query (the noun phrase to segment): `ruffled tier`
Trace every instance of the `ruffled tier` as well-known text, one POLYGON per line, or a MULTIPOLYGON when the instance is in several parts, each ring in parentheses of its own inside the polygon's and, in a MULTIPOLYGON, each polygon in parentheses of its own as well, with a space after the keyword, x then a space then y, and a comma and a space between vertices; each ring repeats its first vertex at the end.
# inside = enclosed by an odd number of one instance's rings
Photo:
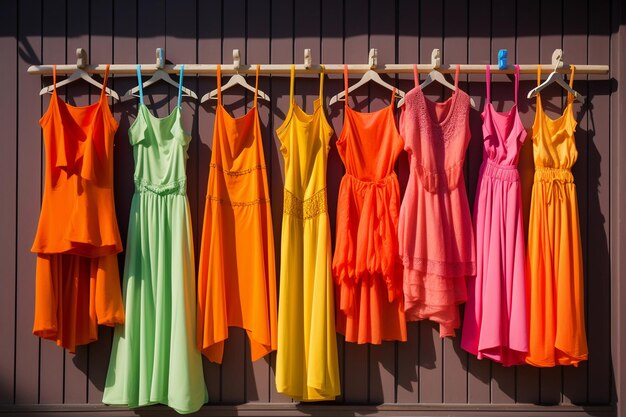
POLYGON ((74 353, 77 346, 88 344, 98 339, 98 325, 112 326, 124 323, 125 318, 120 285, 117 255, 112 255, 95 258, 90 258, 67 254, 51 255, 38 254, 37 259, 33 334, 45 339, 53 340, 58 345, 74 353))
POLYGON ((402 297, 402 265, 399 261, 397 232, 400 197, 398 179, 393 173, 383 179, 375 181, 362 181, 349 174, 344 175, 340 187, 337 211, 337 232, 335 254, 333 261, 333 274, 337 283, 355 286, 363 279, 371 276, 384 281, 389 303, 402 297))
POLYGON ((413 269, 405 268, 404 273, 404 300, 406 317, 407 321, 430 320, 440 324, 440 337, 455 336, 455 329, 460 327, 460 317, 458 305, 467 301, 467 290, 464 276, 452 277, 446 277, 438 275, 425 273, 413 269))

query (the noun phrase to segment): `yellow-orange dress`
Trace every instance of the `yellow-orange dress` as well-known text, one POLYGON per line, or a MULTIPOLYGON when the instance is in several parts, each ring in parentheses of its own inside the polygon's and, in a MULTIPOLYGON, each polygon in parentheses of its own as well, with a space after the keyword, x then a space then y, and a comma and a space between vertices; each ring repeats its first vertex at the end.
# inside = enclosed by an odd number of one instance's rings
MULTIPOLYGON (((558 365, 575 365, 588 357, 584 318, 583 269, 576 190, 571 169, 578 157, 574 136, 576 121, 572 112, 573 96, 568 94, 568 102, 563 115, 554 121, 544 114, 540 95, 537 94, 536 115, 532 130, 533 149, 535 165, 535 173, 529 221, 528 244, 528 301, 530 340, 526 362, 534 366, 547 367, 558 365)), ((572 66, 570 86, 573 82, 574 70, 572 66)), ((537 75, 540 84, 540 68, 537 75)))
POLYGON ((326 191, 326 172, 329 142, 333 132, 324 115, 323 98, 323 71, 320 77, 320 91, 312 114, 305 113, 296 103, 294 97, 294 66, 291 75, 290 109, 284 122, 277 131, 285 161, 285 188, 281 244, 279 313, 278 318, 278 345, 276 365, 276 390, 301 401, 332 400, 340 393, 340 387, 335 326, 334 291, 331 264, 331 240, 326 191))
POLYGON ((198 277, 197 342, 202 353, 212 362, 221 363, 224 349, 224 342, 228 337, 228 327, 235 326, 246 330, 250 343, 251 359, 256 360, 275 350, 277 341, 276 282, 273 231, 265 161, 257 107, 258 75, 253 107, 245 116, 234 118, 222 107, 221 94, 221 73, 218 65, 218 95, 211 162, 205 208, 198 277))

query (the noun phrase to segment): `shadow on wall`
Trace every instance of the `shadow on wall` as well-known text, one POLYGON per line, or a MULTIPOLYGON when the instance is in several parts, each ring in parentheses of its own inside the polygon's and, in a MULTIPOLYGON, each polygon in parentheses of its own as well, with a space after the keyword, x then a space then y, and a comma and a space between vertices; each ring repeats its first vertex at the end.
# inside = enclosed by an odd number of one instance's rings
MULTIPOLYGON (((209 19, 213 20, 217 11, 221 16, 216 20, 224 22, 225 11, 244 15, 249 22, 248 38, 266 38, 270 32, 273 39, 293 37, 293 28, 289 25, 270 27, 270 20, 255 20, 249 5, 239 2, 231 6, 227 4, 196 7, 196 1, 162 1, 138 0, 127 2, 124 6, 125 21, 132 23, 115 26, 115 37, 124 37, 135 38, 140 30, 143 37, 158 37, 163 35, 163 29, 167 27, 169 36, 185 39, 197 37, 196 26, 209 19), (192 20, 194 24, 166 25, 171 20, 183 19, 192 20), (136 16, 142 17, 140 22, 136 16)), ((348 10, 356 8, 356 2, 345 1, 318 1, 316 5, 304 5, 299 2, 270 2, 268 13, 276 13, 275 9, 291 8, 295 16, 305 13, 321 16, 328 15, 343 16, 348 10)), ((426 16, 418 7, 415 11, 414 21, 423 37, 441 37, 441 28, 427 23, 426 16)), ((372 34, 396 36, 393 26, 365 24, 351 29, 351 34, 355 36, 372 34)), ((90 35, 113 36, 113 25, 89 25, 85 24, 80 26, 86 30, 75 29, 73 36, 90 35)), ((567 28, 567 34, 595 34, 592 30, 597 29, 600 35, 606 35, 606 28, 597 25, 591 28, 586 25, 572 25, 567 28)), ((70 16, 60 16, 59 24, 45 28, 48 37, 66 37, 65 20, 70 20, 70 16)), ((389 7, 389 0, 374 0, 367 3, 359 12, 372 17, 372 10, 389 7)), ((325 37, 336 37, 341 38, 344 34, 342 25, 325 24, 322 20, 325 37)), ((445 37, 465 37, 467 33, 464 25, 451 25, 445 27, 445 37)), ((298 35, 302 37, 319 37, 319 27, 312 24, 298 27, 298 35)), ((542 35, 562 35, 562 27, 558 24, 553 25, 541 25, 542 35)), ((515 28, 516 36, 536 35, 533 31, 535 25, 520 25, 515 28)), ((119 2, 111 1, 110 10, 103 12, 115 16, 120 13, 119 2)), ((0 36, 15 36, 9 28, 0 27, 0 36)), ((213 35, 218 39, 221 35, 221 31, 204 30, 202 35, 213 35)), ((224 30, 224 37, 237 36, 230 27, 226 26, 224 30)), ((540 5, 530 5, 538 11, 537 20, 541 14, 540 5)), ((619 22, 614 22, 611 33, 616 33, 619 22)), ((445 7, 441 7, 440 12, 445 15, 446 11, 445 7)), ((429 11, 428 6, 422 5, 422 9, 429 11)), ((36 33, 22 32, 26 36, 36 33)))

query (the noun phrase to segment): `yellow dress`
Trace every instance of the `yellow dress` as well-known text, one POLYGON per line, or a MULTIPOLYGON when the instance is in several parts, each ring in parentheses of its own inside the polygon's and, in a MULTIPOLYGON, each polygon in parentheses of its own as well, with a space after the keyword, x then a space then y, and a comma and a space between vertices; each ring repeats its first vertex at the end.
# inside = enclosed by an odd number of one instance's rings
MULTIPOLYGON (((573 96, 568 95, 568 103, 563 115, 554 121, 544 114, 540 95, 537 95, 536 115, 532 130, 533 151, 536 168, 531 200, 528 241, 528 278, 529 346, 526 362, 534 366, 547 367, 558 365, 576 365, 588 357, 584 317, 583 268, 576 189, 571 169, 578 157, 574 135, 576 124, 572 111, 573 96)), ((572 67, 570 87, 574 77, 574 68, 572 67)), ((537 75, 540 84, 540 68, 537 75)))
POLYGON ((285 121, 277 130, 285 163, 285 182, 281 248, 280 281, 276 375, 276 390, 301 401, 333 400, 340 392, 339 374, 336 341, 334 299, 331 264, 331 240, 326 191, 326 173, 329 142, 333 132, 323 113, 323 71, 320 77, 320 97, 315 101, 313 114, 306 114, 294 101, 294 66, 291 71, 290 108, 285 121))

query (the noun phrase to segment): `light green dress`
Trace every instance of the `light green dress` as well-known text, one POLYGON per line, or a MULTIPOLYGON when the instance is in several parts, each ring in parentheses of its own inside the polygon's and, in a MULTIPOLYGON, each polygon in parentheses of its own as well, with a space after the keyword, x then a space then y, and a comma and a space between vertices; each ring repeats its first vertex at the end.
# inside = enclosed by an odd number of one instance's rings
MULTIPOLYGON (((129 130, 135 161, 135 192, 132 200, 123 279, 123 292, 127 324, 116 326, 103 399, 105 404, 135 407, 159 403, 166 404, 180 413, 196 412, 208 399, 203 373, 202 360, 196 342, 196 313, 195 276, 192 233, 188 200, 186 194, 186 173, 185 168, 190 137, 182 128, 179 90, 179 105, 165 118, 154 118, 143 103, 143 93, 140 89, 141 102, 137 118, 129 130)), ((138 72, 140 87, 142 82, 138 72)))

